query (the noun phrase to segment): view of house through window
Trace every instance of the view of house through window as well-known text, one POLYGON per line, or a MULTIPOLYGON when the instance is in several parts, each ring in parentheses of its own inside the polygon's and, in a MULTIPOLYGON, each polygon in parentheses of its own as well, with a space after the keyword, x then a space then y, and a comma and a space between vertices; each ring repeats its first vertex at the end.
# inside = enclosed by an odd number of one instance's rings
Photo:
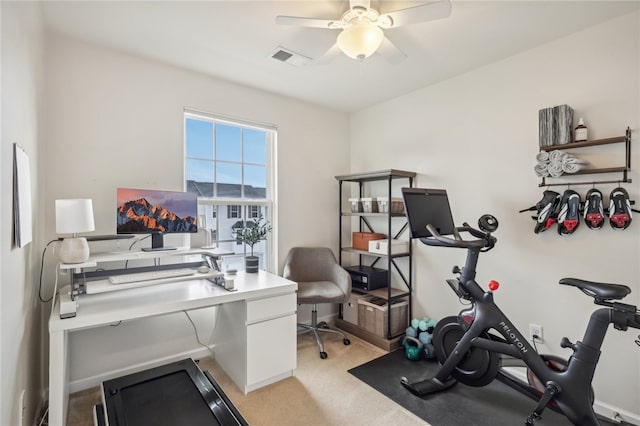
MULTIPOLYGON (((197 193, 199 203, 198 212, 199 225, 210 232, 213 246, 233 251, 233 255, 225 256, 223 261, 227 268, 244 270, 244 257, 251 254, 251 247, 238 242, 236 231, 245 226, 255 226, 255 221, 270 222, 273 209, 272 189, 271 185, 273 174, 271 156, 276 134, 275 128, 268 126, 243 122, 199 112, 184 110, 185 175, 185 187, 187 191, 197 193)), ((271 248, 269 241, 261 241, 253 246, 253 255, 260 257, 260 269, 267 269, 270 260, 271 248)))

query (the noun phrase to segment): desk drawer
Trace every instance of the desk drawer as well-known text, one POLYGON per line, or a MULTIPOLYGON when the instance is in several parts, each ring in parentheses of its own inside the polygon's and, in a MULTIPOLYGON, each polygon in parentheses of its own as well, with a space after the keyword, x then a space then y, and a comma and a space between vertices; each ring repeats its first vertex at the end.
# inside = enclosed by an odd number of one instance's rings
POLYGON ((263 385, 275 381, 275 379, 284 375, 290 376, 295 369, 297 360, 296 346, 297 342, 296 327, 297 319, 295 313, 272 320, 259 322, 248 326, 247 331, 247 392, 263 385))
POLYGON ((255 300, 247 302, 247 324, 279 317, 296 312, 296 294, 293 293, 283 295, 262 299, 255 300))

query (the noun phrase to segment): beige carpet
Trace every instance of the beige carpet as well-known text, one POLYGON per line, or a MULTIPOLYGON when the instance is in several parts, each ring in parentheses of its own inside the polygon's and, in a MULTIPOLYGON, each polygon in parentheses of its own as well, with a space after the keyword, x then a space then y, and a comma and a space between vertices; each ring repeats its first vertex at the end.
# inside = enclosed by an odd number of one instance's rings
MULTIPOLYGON (((350 335, 351 345, 345 346, 339 336, 326 336, 325 349, 330 356, 324 360, 320 359, 313 336, 308 334, 298 336, 297 368, 295 376, 244 395, 211 358, 201 359, 199 365, 202 370, 209 370, 251 426, 315 425, 329 425, 343 426, 350 425, 428 425, 424 421, 354 377, 347 370, 383 355, 385 351, 350 335)), ((68 426, 93 426, 92 406, 100 401, 99 389, 94 388, 71 395, 70 400, 68 426)))

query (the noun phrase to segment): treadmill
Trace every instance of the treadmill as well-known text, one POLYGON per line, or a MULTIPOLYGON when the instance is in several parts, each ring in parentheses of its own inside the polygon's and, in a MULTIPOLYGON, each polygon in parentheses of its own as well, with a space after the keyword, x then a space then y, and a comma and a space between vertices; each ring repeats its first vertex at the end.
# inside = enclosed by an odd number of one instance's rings
POLYGON ((101 387, 103 404, 94 405, 94 425, 99 426, 230 426, 234 425, 248 426, 248 424, 208 371, 203 373, 192 359, 188 358, 183 360, 103 382, 101 387))

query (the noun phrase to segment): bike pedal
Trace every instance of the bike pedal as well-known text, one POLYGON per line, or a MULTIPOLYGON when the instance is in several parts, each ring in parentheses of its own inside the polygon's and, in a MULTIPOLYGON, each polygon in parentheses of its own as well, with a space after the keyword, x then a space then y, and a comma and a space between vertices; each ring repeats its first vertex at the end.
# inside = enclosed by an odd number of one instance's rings
POLYGON ((542 417, 534 412, 530 415, 529 415, 525 421, 525 425, 530 426, 534 425, 535 423, 535 421, 543 419, 542 418, 542 417))
POLYGON ((536 407, 532 413, 527 418, 525 422, 526 425, 533 425, 536 420, 540 420, 542 417, 541 415, 547 405, 554 396, 560 392, 559 386, 556 383, 548 382, 545 390, 536 407))

